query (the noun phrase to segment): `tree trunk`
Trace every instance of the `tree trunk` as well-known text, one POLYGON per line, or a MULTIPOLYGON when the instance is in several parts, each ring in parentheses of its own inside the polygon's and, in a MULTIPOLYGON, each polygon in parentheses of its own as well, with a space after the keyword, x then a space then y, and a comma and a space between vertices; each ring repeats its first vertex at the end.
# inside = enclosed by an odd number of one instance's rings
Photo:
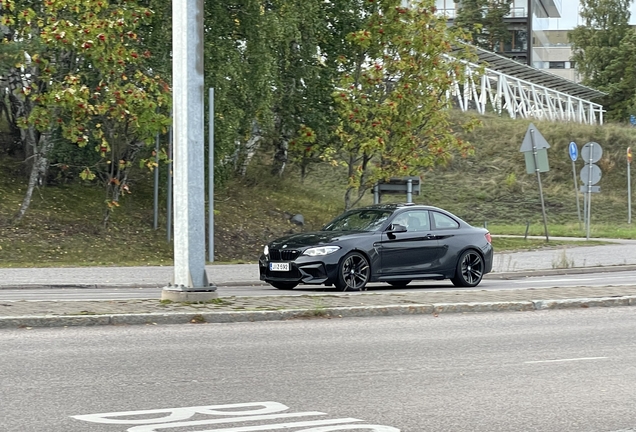
POLYGON ((33 149, 33 159, 26 193, 20 208, 14 218, 14 223, 20 222, 23 218, 30 205, 33 192, 39 180, 47 171, 49 162, 47 156, 52 147, 52 142, 50 138, 50 133, 42 133, 39 138, 39 142, 36 145, 35 131, 31 126, 27 131, 27 140, 33 149))

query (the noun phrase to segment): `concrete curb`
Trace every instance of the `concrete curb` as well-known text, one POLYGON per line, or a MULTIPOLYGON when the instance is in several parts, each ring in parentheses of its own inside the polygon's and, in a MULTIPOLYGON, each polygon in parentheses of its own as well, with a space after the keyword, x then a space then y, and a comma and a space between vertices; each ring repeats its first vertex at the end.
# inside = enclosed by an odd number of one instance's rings
MULTIPOLYGON (((493 279, 505 279, 510 280, 531 277, 582 274, 605 272, 636 271, 636 265, 617 265, 613 266, 580 267, 533 270, 506 272, 496 272, 490 273, 484 276, 484 280, 493 279)), ((32 289, 92 289, 127 288, 165 288, 167 284, 148 283, 105 283, 103 284, 30 284, 0 285, 0 290, 7 289, 23 290, 32 289)), ((216 285, 224 287, 241 286, 265 286, 269 284, 259 280, 246 280, 242 281, 217 282, 216 285)))
POLYGON ((599 307, 636 306, 636 296, 589 298, 557 300, 539 300, 507 302, 441 303, 434 304, 345 307, 260 311, 183 313, 179 312, 159 313, 88 315, 0 317, 0 329, 17 328, 116 325, 151 325, 247 322, 276 321, 295 319, 319 319, 433 314, 527 311, 537 311, 599 307))

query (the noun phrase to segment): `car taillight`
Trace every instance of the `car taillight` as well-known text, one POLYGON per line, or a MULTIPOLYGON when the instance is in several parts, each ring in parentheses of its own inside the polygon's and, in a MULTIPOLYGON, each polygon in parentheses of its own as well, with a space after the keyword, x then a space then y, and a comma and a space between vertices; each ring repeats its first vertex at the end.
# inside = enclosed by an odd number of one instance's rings
POLYGON ((489 244, 492 240, 491 235, 488 231, 485 235, 485 237, 489 244))

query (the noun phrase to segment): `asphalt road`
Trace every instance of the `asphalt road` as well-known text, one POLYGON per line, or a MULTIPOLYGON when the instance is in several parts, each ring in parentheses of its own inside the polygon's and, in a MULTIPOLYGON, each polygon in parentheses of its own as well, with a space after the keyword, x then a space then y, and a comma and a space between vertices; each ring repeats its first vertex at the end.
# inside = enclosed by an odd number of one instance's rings
MULTIPOLYGON (((524 288, 533 288, 537 289, 555 287, 594 286, 622 286, 633 285, 636 278, 636 271, 617 271, 578 274, 523 277, 508 280, 485 278, 478 288, 485 290, 504 290, 524 288)), ((97 288, 80 288, 0 289, 0 300, 89 300, 157 298, 161 297, 161 288, 129 288, 125 287, 97 288)), ((240 286, 219 286, 217 290, 220 297, 235 296, 263 296, 284 294, 289 295, 301 295, 309 293, 323 293, 334 292, 333 288, 326 288, 322 286, 301 286, 291 291, 284 291, 278 290, 268 285, 244 285, 240 286)), ((463 290, 454 286, 448 281, 415 281, 405 288, 393 288, 387 284, 369 284, 369 292, 393 292, 414 291, 423 289, 434 290, 463 290)))
POLYGON ((0 331, 0 430, 32 432, 139 432, 160 431, 177 432, 278 430, 272 424, 298 432, 357 431, 401 432, 448 431, 628 431, 636 428, 634 383, 636 379, 636 320, 630 307, 540 312, 460 314, 338 320, 298 320, 279 322, 176 326, 87 327, 59 329, 7 330, 0 331), (353 428, 352 424, 381 425, 353 428), (291 427, 302 421, 305 427, 291 427), (341 426, 325 427, 330 422, 341 426))

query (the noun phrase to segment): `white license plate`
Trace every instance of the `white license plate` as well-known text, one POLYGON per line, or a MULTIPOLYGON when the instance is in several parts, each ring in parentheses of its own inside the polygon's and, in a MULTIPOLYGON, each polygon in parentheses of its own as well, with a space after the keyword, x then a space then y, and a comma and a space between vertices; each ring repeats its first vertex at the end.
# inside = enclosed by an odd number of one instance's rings
POLYGON ((270 270, 273 271, 289 271, 290 269, 290 264, 287 262, 270 262, 270 270))

